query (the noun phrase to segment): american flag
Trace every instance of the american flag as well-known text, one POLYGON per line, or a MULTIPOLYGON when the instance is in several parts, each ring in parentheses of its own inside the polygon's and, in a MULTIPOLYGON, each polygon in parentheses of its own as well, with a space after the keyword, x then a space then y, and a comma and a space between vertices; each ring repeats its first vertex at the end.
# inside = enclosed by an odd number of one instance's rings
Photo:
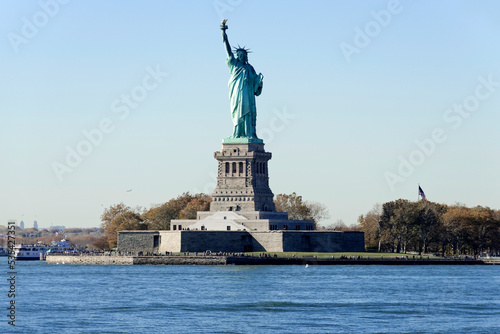
POLYGON ((423 200, 426 200, 426 197, 424 192, 420 186, 419 187, 419 194, 423 200))

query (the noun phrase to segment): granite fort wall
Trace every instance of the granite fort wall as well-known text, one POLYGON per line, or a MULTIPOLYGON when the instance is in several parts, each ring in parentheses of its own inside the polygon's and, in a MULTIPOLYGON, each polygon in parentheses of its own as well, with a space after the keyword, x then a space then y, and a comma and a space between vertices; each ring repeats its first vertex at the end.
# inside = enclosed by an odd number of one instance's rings
POLYGON ((284 251, 297 252, 361 252, 365 251, 364 244, 364 232, 336 232, 314 231, 307 232, 293 231, 289 231, 287 232, 283 232, 283 247, 284 251))
POLYGON ((160 239, 160 235, 159 231, 118 231, 118 237, 117 250, 121 251, 136 252, 155 252, 159 251, 160 239))
POLYGON ((352 231, 347 231, 343 232, 339 232, 343 234, 343 239, 342 248, 345 249, 349 249, 350 252, 363 252, 365 251, 364 236, 364 232, 352 231))
POLYGON ((181 231, 160 231, 160 235, 161 241, 159 249, 159 251, 163 253, 168 252, 181 252, 181 231))
POLYGON ((181 252, 202 252, 208 250, 214 251, 235 252, 242 252, 251 249, 252 243, 252 237, 248 232, 240 231, 180 231, 181 239, 181 252))
POLYGON ((250 251, 285 252, 364 252, 364 232, 335 232, 313 231, 255 231, 251 232, 241 231, 121 231, 118 235, 118 250, 132 252, 203 252, 207 250, 229 252, 246 252, 250 251))
POLYGON ((252 251, 257 252, 265 251, 270 252, 283 252, 283 233, 279 231, 260 232, 250 232, 252 239, 252 251))

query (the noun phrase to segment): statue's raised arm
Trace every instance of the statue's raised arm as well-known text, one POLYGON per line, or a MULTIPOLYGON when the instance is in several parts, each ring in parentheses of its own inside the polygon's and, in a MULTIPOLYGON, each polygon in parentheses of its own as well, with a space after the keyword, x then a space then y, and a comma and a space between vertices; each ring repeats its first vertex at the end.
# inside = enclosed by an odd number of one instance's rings
POLYGON ((223 42, 226 50, 227 56, 230 57, 233 55, 228 39, 226 32, 226 31, 228 28, 227 24, 226 26, 227 19, 223 19, 225 20, 222 20, 222 23, 220 27, 222 31, 223 42))

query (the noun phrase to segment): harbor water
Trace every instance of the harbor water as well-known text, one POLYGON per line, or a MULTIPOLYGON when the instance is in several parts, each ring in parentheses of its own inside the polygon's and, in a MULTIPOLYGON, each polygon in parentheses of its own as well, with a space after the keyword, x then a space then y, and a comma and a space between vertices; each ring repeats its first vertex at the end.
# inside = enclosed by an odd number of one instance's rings
POLYGON ((0 333, 432 333, 500 333, 500 266, 372 266, 337 265, 333 266, 243 266, 227 265, 212 266, 176 265, 172 266, 68 265, 51 265, 41 261, 17 262, 15 270, 15 298, 9 298, 9 270, 6 257, 2 257, 3 274, 0 300, 4 314, 0 326, 0 333), (15 326, 8 325, 10 301, 15 300, 15 326))

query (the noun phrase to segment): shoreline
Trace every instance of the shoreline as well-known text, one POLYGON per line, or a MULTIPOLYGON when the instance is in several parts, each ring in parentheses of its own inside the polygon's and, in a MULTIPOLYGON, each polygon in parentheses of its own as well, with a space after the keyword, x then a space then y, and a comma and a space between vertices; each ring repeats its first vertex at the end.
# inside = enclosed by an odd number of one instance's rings
POLYGON ((469 259, 465 260, 451 259, 386 259, 382 258, 364 259, 342 259, 308 258, 262 257, 262 258, 250 256, 135 256, 119 255, 108 256, 104 255, 100 256, 90 255, 81 256, 69 255, 46 255, 46 264, 98 265, 487 265, 500 264, 500 261, 489 261, 469 259))

